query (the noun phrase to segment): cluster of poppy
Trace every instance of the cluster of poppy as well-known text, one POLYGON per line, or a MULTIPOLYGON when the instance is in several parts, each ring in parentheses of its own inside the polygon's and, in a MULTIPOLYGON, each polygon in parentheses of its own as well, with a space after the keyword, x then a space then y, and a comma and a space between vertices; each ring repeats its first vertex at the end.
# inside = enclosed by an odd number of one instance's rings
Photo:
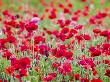
MULTIPOLYGON (((22 82, 27 81, 27 77, 31 77, 35 78, 35 82, 38 81, 51 82, 66 82, 70 81, 87 82, 104 82, 109 80, 110 76, 110 62, 109 58, 110 54, 110 30, 108 29, 107 29, 109 24, 104 22, 110 18, 109 8, 105 8, 100 11, 96 12, 92 15, 89 13, 92 11, 91 4, 93 5, 94 4, 92 0, 91 0, 90 5, 87 5, 83 7, 85 8, 75 10, 73 5, 70 0, 66 0, 65 4, 59 3, 58 3, 57 7, 55 6, 54 1, 46 4, 45 0, 40 3, 45 7, 43 15, 41 15, 32 12, 25 12, 28 16, 26 19, 25 16, 21 14, 14 15, 8 10, 4 10, 2 13, 3 18, 1 18, 0 22, 3 24, 1 28, 0 49, 0 58, 9 61, 10 65, 7 66, 3 72, 7 75, 12 76, 9 78, 4 78, 1 74, 0 77, 0 82, 12 82, 12 80, 22 82), (85 20, 85 24, 78 22, 83 19, 85 20), (53 28, 52 30, 49 28, 53 28), (47 21, 49 22, 44 22, 47 21)), ((79 3, 85 4, 90 2, 86 0, 85 0, 80 0, 81 2, 79 3)), ((29 81, 31 82, 31 78, 29 81)))

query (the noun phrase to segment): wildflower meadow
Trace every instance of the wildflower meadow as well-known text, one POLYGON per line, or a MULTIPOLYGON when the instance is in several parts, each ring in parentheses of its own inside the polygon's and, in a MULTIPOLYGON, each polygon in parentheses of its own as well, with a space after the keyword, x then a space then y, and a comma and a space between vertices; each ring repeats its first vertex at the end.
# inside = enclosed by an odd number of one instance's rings
POLYGON ((0 82, 110 82, 110 0, 0 0, 0 82))

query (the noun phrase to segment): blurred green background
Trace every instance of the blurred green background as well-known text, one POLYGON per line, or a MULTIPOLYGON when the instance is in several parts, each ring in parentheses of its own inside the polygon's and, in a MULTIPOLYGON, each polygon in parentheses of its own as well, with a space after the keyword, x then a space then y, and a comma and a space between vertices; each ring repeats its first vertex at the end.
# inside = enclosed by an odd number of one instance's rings
POLYGON ((97 9, 101 9, 107 7, 109 8, 110 6, 110 0, 86 0, 88 1, 84 3, 82 2, 80 1, 82 0, 0 0, 0 10, 9 9, 10 11, 14 10, 12 11, 19 12, 20 10, 20 8, 24 7, 25 10, 26 8, 30 10, 36 11, 40 13, 41 12, 43 12, 44 8, 42 5, 42 3, 46 2, 44 3, 49 4, 51 2, 53 2, 55 7, 56 9, 57 7, 59 2, 60 3, 66 4, 67 2, 67 1, 73 4, 75 10, 76 9, 80 9, 85 5, 89 5, 93 2, 96 10, 97 9), (104 4, 100 4, 103 3, 104 2, 104 4))

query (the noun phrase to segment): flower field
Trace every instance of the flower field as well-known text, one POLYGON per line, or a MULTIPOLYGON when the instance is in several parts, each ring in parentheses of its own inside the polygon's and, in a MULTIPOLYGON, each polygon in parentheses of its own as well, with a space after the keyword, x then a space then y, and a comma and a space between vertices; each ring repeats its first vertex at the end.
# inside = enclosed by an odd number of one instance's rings
POLYGON ((0 82, 110 82, 110 0, 0 0, 0 82))

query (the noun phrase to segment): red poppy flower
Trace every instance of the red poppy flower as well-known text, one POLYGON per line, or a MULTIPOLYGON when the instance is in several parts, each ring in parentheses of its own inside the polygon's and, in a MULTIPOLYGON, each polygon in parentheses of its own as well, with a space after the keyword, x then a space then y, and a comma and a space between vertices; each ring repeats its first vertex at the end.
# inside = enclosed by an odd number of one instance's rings
POLYGON ((63 41, 64 41, 68 38, 67 37, 64 33, 58 33, 60 34, 56 37, 63 41))
POLYGON ((11 64, 11 66, 15 66, 14 65, 19 63, 19 61, 16 57, 12 57, 10 58, 11 64))
POLYGON ((21 77, 26 76, 27 76, 27 70, 23 69, 20 69, 19 74, 21 77))
POLYGON ((7 50, 5 50, 3 56, 1 56, 9 60, 13 54, 7 50))
POLYGON ((5 43, 7 42, 6 39, 0 39, 0 49, 1 49, 5 48, 5 43))
POLYGON ((29 47, 25 45, 21 45, 23 46, 20 46, 20 50, 22 51, 26 51, 28 48, 29 47))
POLYGON ((58 19, 57 24, 59 24, 61 28, 65 27, 65 22, 63 20, 59 20, 58 19))
POLYGON ((80 78, 80 74, 74 74, 74 78, 75 80, 79 80, 80 78))
POLYGON ((67 39, 71 38, 76 34, 78 33, 76 29, 70 29, 70 32, 68 34, 67 39))
MULTIPOLYGON (((93 71, 93 75, 96 76, 98 74, 97 70, 93 68, 92 71, 93 71)), ((97 65, 98 65, 98 64, 97 63, 97 65)))
POLYGON ((10 14, 8 10, 4 10, 6 11, 3 11, 3 15, 10 16, 10 14))
POLYGON ((58 46, 61 50, 65 50, 67 47, 64 45, 60 45, 62 44, 58 45, 58 46))
POLYGON ((0 82, 8 82, 8 80, 4 79, 0 79, 0 82))
POLYGON ((70 50, 69 52, 66 52, 62 55, 68 59, 72 58, 73 54, 70 50))
POLYGON ((43 42, 45 42, 45 38, 44 38, 41 36, 38 36, 34 37, 34 42, 35 44, 39 44, 41 42, 45 43, 43 42))
POLYGON ((58 6, 61 8, 65 8, 65 6, 64 5, 60 3, 58 6))
POLYGON ((105 12, 100 12, 101 17, 104 18, 108 16, 109 15, 105 12))
POLYGON ((1 82, 3 82, 1 78, 0 81, 1 82))
POLYGON ((21 58, 19 61, 19 65, 20 63, 21 68, 29 68, 30 66, 30 62, 31 62, 30 58, 26 57, 21 58))
POLYGON ((58 58, 62 57, 65 52, 64 50, 59 50, 53 55, 58 58))
POLYGON ((65 26, 66 26, 70 25, 71 21, 72 20, 65 20, 65 26))
POLYGON ((106 70, 105 75, 109 77, 110 77, 110 70, 108 70, 110 69, 106 70))
POLYGON ((89 12, 88 14, 88 11, 84 10, 83 12, 83 16, 88 16, 89 12))
POLYGON ((79 9, 75 11, 74 14, 74 15, 79 16, 81 12, 81 10, 79 9))
POLYGON ((70 32, 71 34, 75 34, 79 32, 75 29, 71 29, 70 32))
POLYGON ((26 25, 25 27, 28 32, 30 32, 34 30, 37 30, 38 27, 39 26, 34 23, 31 23, 31 22, 27 24, 26 25))
POLYGON ((71 13, 69 9, 68 8, 64 8, 64 13, 66 13, 70 14, 71 13))
POLYGON ((75 16, 73 17, 72 18, 73 21, 78 21, 79 20, 79 16, 75 16))
POLYGON ((86 78, 81 78, 81 82, 88 82, 90 81, 86 78))
POLYGON ((96 79, 92 79, 91 82, 103 82, 101 79, 95 78, 96 79))
POLYGON ((91 57, 100 56, 101 55, 101 51, 97 49, 95 49, 95 50, 91 52, 91 57))
POLYGON ((92 58, 86 58, 86 59, 79 61, 78 64, 83 66, 85 69, 92 68, 95 66, 94 62, 92 58))
POLYGON ((106 64, 110 65, 110 60, 103 60, 103 63, 106 64))
POLYGON ((96 19, 93 17, 92 16, 89 20, 89 23, 92 24, 96 24, 96 19))
POLYGON ((68 5, 69 8, 72 8, 73 6, 72 2, 71 4, 70 2, 68 5))
POLYGON ((109 50, 110 46, 110 44, 104 43, 106 44, 102 44, 102 50, 104 51, 109 50))
POLYGON ((100 36, 108 37, 109 33, 109 31, 107 30, 102 30, 104 31, 100 32, 100 36))
POLYGON ((77 27, 76 25, 74 29, 79 30, 81 30, 85 27, 82 25, 77 25, 77 27))
POLYGON ((16 21, 12 20, 8 22, 6 20, 5 24, 13 27, 16 28, 18 27, 18 23, 16 21))
POLYGON ((49 76, 46 76, 42 79, 45 81, 52 81, 53 80, 53 76, 51 75, 47 75, 49 76))
POLYGON ((81 35, 76 35, 75 37, 78 41, 79 45, 82 39, 83 41, 83 36, 81 35))
POLYGON ((104 13, 100 12, 94 17, 97 19, 101 19, 106 17, 107 15, 107 13, 102 12, 104 13))
POLYGON ((96 50, 96 48, 92 46, 89 48, 90 53, 91 52, 92 52, 96 50))
POLYGON ((52 9, 49 16, 50 19, 55 19, 57 17, 56 13, 56 9, 52 9))
POLYGON ((61 67, 58 67, 58 72, 64 75, 66 75, 67 74, 65 70, 61 67))
POLYGON ((68 62, 64 62, 63 65, 63 69, 66 71, 64 72, 70 73, 68 72, 72 72, 72 68, 70 63, 68 62))
POLYGON ((55 62, 52 64, 52 68, 58 68, 61 64, 57 62, 55 62))
POLYGON ((91 40, 91 39, 90 35, 86 34, 83 34, 84 41, 85 40, 91 40))
POLYGON ((22 82, 21 78, 25 76, 27 76, 27 70, 24 69, 20 69, 19 71, 19 75, 18 73, 15 77, 19 79, 20 81, 21 82, 22 82))
POLYGON ((12 66, 10 66, 6 68, 6 73, 12 75, 14 74, 14 67, 12 66))
POLYGON ((55 73, 51 73, 47 74, 50 75, 54 78, 56 78, 57 74, 55 73))
POLYGON ((54 30, 53 32, 52 30, 52 34, 57 37, 58 37, 59 33, 59 31, 58 30, 54 30))
POLYGON ((65 33, 64 34, 69 32, 69 28, 63 28, 61 31, 61 33, 65 33))
POLYGON ((70 73, 71 71, 72 73, 72 68, 70 63, 68 62, 64 62, 61 67, 60 65, 58 68, 58 70, 61 74, 66 75, 70 73))
POLYGON ((43 55, 48 56, 49 54, 49 52, 50 48, 46 45, 39 45, 39 53, 43 55))
POLYGON ((6 42, 12 43, 16 43, 17 40, 16 39, 14 36, 8 35, 6 39, 8 41, 6 42))
POLYGON ((93 32, 97 34, 101 32, 102 31, 98 28, 94 28, 93 31, 93 32))

